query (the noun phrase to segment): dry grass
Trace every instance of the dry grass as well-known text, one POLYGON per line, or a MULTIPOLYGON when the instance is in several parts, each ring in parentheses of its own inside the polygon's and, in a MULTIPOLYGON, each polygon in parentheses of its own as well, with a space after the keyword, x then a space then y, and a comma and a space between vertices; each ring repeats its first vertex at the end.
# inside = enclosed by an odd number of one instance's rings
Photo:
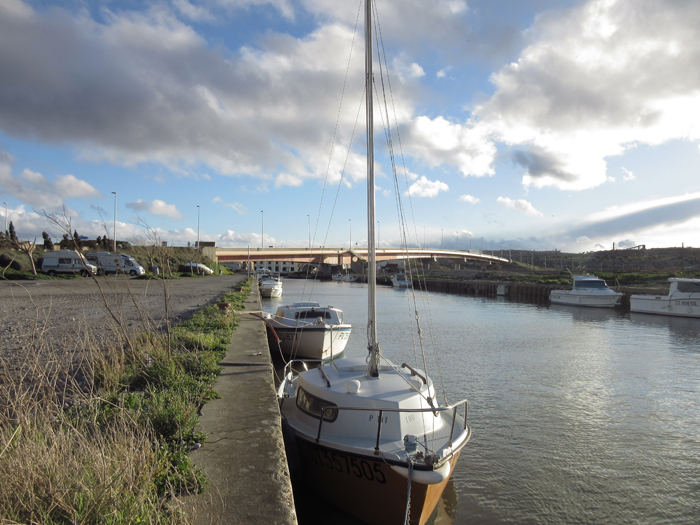
MULTIPOLYGON (((131 337, 122 345, 106 348, 98 343, 86 329, 76 329, 71 340, 57 345, 48 343, 43 323, 36 323, 21 339, 22 352, 0 360, 0 524, 79 524, 190 523, 191 519, 180 504, 180 495, 201 491, 205 481, 186 455, 193 442, 204 437, 194 431, 199 409, 208 400, 216 396, 212 388, 219 371, 217 363, 237 322, 234 316, 222 315, 214 306, 204 309, 191 320, 163 334, 144 332, 131 337)), ((225 295, 227 301, 242 300, 247 290, 237 296, 225 295)), ((116 327, 115 335, 127 332, 116 327)))
MULTIPOLYGON (((107 352, 88 346, 89 352, 72 353, 67 351, 52 353, 43 339, 34 334, 24 338, 24 351, 21 358, 0 359, 0 478, 2 482, 0 493, 0 523, 82 524, 159 523, 186 522, 183 517, 171 513, 167 500, 160 496, 154 480, 163 469, 162 459, 158 452, 161 446, 147 420, 135 419, 130 411, 118 408, 105 417, 104 401, 93 387, 93 371, 95 367, 104 370, 105 356, 123 354, 114 348, 107 352)), ((79 337, 70 345, 62 343, 60 349, 79 344, 82 351, 91 341, 78 331, 79 337)))

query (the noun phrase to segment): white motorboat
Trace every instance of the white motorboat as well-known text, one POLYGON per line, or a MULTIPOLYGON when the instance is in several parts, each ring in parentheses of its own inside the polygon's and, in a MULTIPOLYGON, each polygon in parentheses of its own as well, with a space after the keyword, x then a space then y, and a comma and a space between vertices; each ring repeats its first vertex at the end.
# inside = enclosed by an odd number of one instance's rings
POLYGON ((655 295, 630 295, 630 312, 657 314, 684 317, 700 317, 700 279, 682 278, 669 278, 670 284, 669 294, 665 296, 655 295))
MULTIPOLYGON (((377 334, 375 204, 374 191, 368 191, 368 250, 369 254, 368 297, 368 357, 342 359, 297 373, 293 361, 287 364, 278 392, 281 413, 296 440, 309 486, 323 497, 366 523, 383 525, 404 524, 423 525, 430 517, 471 434, 467 421, 467 400, 451 405, 440 405, 433 382, 425 372, 404 364, 398 367, 382 356, 377 334)), ((372 103, 372 12, 370 0, 365 1, 365 91, 367 114, 367 188, 375 187, 372 103)))
POLYGON ((571 290, 552 290, 550 293, 550 303, 557 304, 594 307, 613 307, 619 305, 624 294, 613 290, 608 287, 603 279, 589 275, 575 275, 573 278, 573 286, 571 290))
POLYGON ((339 273, 337 274, 332 275, 332 280, 338 282, 354 282, 358 280, 355 276, 348 274, 343 275, 339 273))
POLYGON ((392 276, 391 282, 394 287, 403 288, 408 288, 412 285, 412 281, 406 278, 406 276, 403 272, 399 274, 396 274, 392 276))
POLYGON ((352 325, 343 323, 343 311, 332 306, 322 307, 319 303, 311 302, 298 302, 290 305, 282 306, 277 308, 275 315, 264 314, 267 324, 268 330, 274 330, 273 338, 278 339, 282 353, 289 358, 301 358, 317 360, 324 360, 338 357, 343 354, 352 329, 352 325))
POLYGON ((283 285, 279 273, 274 272, 262 273, 259 282, 259 288, 262 298, 277 298, 283 296, 283 285))

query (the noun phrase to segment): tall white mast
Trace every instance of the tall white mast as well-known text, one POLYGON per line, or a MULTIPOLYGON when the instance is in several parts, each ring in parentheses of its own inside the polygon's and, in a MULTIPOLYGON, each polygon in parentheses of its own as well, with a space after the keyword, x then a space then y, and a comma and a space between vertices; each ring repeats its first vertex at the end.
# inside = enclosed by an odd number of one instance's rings
POLYGON ((368 280, 368 349, 370 353, 368 374, 373 377, 379 376, 380 349, 377 339, 376 312, 376 256, 375 233, 375 197, 373 127, 373 83, 372 62, 373 58, 372 45, 372 0, 365 0, 365 69, 366 81, 365 85, 366 101, 366 129, 367 151, 367 182, 368 246, 369 257, 368 280))

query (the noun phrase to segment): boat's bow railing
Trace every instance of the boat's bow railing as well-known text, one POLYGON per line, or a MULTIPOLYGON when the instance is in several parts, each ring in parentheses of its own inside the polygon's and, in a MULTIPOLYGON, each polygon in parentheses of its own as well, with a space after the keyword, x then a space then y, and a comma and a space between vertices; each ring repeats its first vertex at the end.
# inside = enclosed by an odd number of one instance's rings
POLYGON ((319 364, 323 362, 323 360, 317 359, 292 359, 286 363, 283 372, 285 378, 289 376, 289 373, 295 371, 293 368, 294 365, 303 365, 304 369, 308 371, 308 363, 319 364))
POLYGON ((337 411, 355 411, 378 412, 377 425, 377 433, 374 451, 375 456, 380 454, 379 448, 381 437, 383 414, 388 412, 403 413, 421 413, 452 412, 452 417, 450 434, 448 446, 452 448, 454 430, 457 419, 457 413, 460 406, 464 406, 463 429, 465 432, 467 428, 468 410, 468 400, 465 399, 452 405, 433 408, 432 407, 415 409, 384 409, 365 407, 346 407, 336 406, 322 407, 321 412, 322 416, 319 421, 316 443, 320 442, 326 412, 337 411))

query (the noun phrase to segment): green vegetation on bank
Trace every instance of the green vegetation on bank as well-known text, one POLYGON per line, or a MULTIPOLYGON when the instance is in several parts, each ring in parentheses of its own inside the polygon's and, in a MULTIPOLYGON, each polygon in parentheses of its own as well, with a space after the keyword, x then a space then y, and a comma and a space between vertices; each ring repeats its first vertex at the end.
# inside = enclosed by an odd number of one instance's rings
POLYGON ((189 519, 178 498, 183 495, 201 492, 207 482, 190 460, 188 452, 206 437, 194 430, 201 406, 218 396, 213 388, 220 369, 218 365, 239 321, 232 310, 241 309, 252 285, 248 281, 239 292, 227 292, 218 301, 232 303, 229 310, 221 310, 216 305, 205 307, 190 319, 172 326, 163 333, 143 332, 129 338, 124 348, 87 348, 89 357, 77 376, 47 365, 40 354, 46 347, 37 348, 36 356, 26 355, 20 365, 0 358, 0 477, 3 481, 0 493, 0 523, 87 524, 189 523, 189 519))

